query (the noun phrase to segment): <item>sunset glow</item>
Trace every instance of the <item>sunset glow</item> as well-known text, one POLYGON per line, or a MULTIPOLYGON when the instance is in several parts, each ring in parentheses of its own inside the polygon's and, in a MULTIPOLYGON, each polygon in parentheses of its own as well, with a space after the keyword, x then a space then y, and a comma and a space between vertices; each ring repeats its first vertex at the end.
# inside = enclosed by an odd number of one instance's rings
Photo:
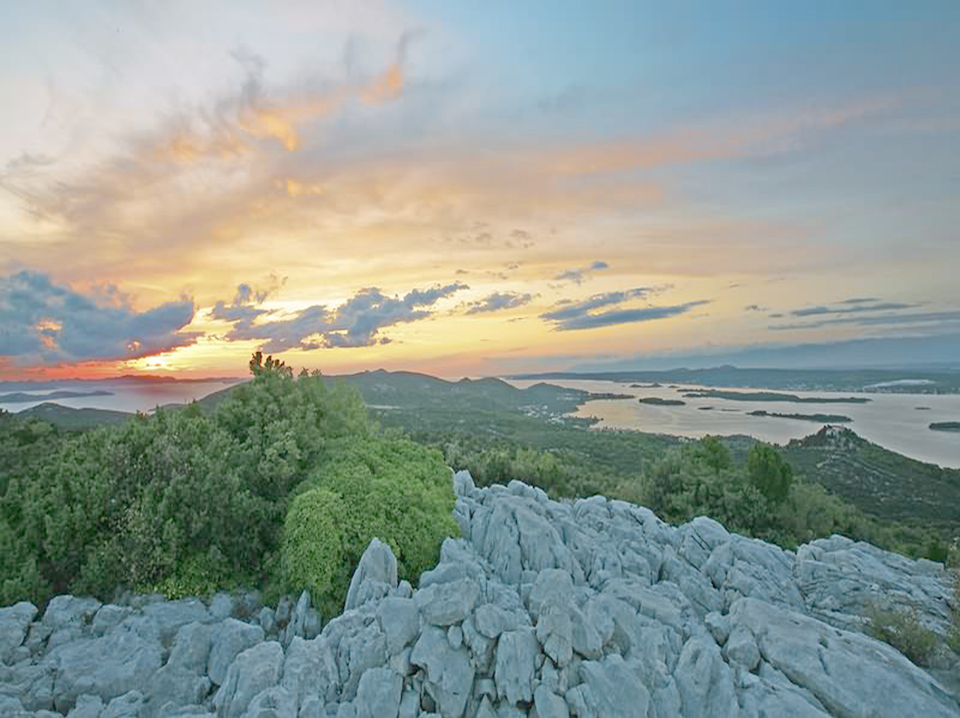
POLYGON ((7 3, 0 11, 2 115, 0 119, 0 379, 136 374, 242 376, 250 353, 260 348, 295 365, 336 373, 383 367, 459 376, 609 365, 667 354, 734 352, 753 347, 837 343, 876 337, 915 338, 960 334, 960 44, 960 4, 801 3, 771 16, 768 3, 664 5, 639 2, 478 4, 382 1, 358 3, 210 3, 7 3))

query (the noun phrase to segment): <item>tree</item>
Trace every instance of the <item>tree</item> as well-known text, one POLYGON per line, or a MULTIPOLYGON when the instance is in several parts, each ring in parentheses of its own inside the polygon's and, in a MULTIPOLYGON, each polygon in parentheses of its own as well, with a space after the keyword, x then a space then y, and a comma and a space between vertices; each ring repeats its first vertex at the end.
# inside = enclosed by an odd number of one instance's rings
POLYGON ((775 504, 779 504, 788 496, 793 478, 792 469, 775 448, 769 444, 757 443, 752 448, 749 454, 747 465, 747 472, 750 483, 754 486, 770 501, 775 504))

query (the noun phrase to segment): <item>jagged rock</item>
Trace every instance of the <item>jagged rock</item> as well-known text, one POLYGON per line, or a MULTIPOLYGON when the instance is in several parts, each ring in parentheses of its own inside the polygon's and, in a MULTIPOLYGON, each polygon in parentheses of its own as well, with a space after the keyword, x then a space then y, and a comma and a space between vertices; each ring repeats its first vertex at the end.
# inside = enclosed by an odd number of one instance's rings
POLYGON ((144 715, 145 706, 144 708, 145 697, 139 690, 132 690, 125 694, 111 700, 100 715, 100 718, 137 718, 144 715))
POLYGON ((647 715, 649 700, 649 694, 628 664, 619 655, 613 654, 606 657, 601 662, 587 661, 580 666, 580 675, 583 682, 569 690, 566 695, 566 701, 576 715, 581 718, 620 717, 642 717, 647 715))
POLYGON ((121 623, 129 617, 133 613, 133 609, 128 606, 120 606, 112 604, 106 604, 99 609, 94 617, 92 627, 93 634, 97 636, 102 636, 108 631, 121 623))
POLYGON ((517 615, 494 604, 484 604, 476 609, 474 620, 477 631, 488 638, 495 639, 503 632, 515 630, 518 625, 517 615))
POLYGON ((80 598, 68 595, 62 595, 52 598, 43 614, 42 623, 46 626, 57 629, 69 626, 81 626, 91 623, 95 614, 102 604, 94 598, 80 598))
POLYGON ((797 553, 795 576, 806 607, 814 615, 841 628, 856 628, 857 619, 865 613, 868 603, 900 610, 916 610, 928 628, 944 632, 950 623, 950 592, 942 564, 924 560, 914 561, 863 542, 855 542, 840 535, 826 539, 819 539, 800 547, 797 553))
POLYGON ((295 696, 302 705, 311 694, 322 698, 324 702, 336 700, 340 679, 336 658, 327 640, 318 638, 308 641, 296 636, 286 651, 281 686, 295 696))
POLYGON ((0 663, 8 662, 8 659, 12 657, 16 648, 22 644, 26 635, 27 629, 37 614, 37 608, 28 602, 22 602, 6 608, 0 608, 0 663))
POLYGON ((209 656, 208 674, 212 682, 217 685, 223 685, 230 665, 239 654, 264 640, 264 633, 262 628, 232 618, 228 618, 214 629, 209 656))
POLYGON ((569 718, 569 709, 565 700, 560 696, 553 692, 545 686, 541 685, 534 691, 534 703, 537 713, 537 718, 569 718))
POLYGON ((276 626, 275 611, 270 608, 265 606, 261 610, 258 615, 258 623, 263 630, 266 637, 272 635, 276 626))
POLYGON ((660 718, 730 715, 746 718, 849 716, 959 716, 958 703, 937 680, 885 644, 842 627, 863 628, 859 614, 867 600, 887 599, 883 605, 916 609, 926 626, 943 628, 952 598, 940 565, 901 557, 839 537, 813 542, 792 552, 729 532, 705 517, 674 529, 643 508, 601 497, 553 503, 540 490, 518 483, 479 489, 460 474, 456 513, 464 538, 443 541, 438 566, 420 576, 419 591, 396 579, 396 561, 386 544, 372 540, 351 583, 350 607, 324 627, 306 592, 295 605, 285 598, 275 610, 260 607, 256 593, 232 602, 231 615, 247 617, 250 623, 226 616, 228 595, 214 597, 209 608, 200 600, 166 601, 158 596, 128 596, 124 606, 71 597, 56 598, 36 623, 36 609, 26 603, 0 610, 0 716, 54 718, 63 714, 151 718, 221 715, 248 718, 332 718, 455 716, 645 716, 660 718))
POLYGON ((209 608, 209 612, 212 618, 217 621, 221 621, 231 616, 234 610, 234 603, 229 593, 219 592, 212 597, 209 608))
POLYGON ((500 637, 496 652, 495 680, 499 697, 506 698, 509 703, 515 704, 521 701, 531 701, 533 697, 533 685, 539 648, 534 629, 526 627, 522 627, 515 630, 504 632, 500 637))
POLYGON ((215 695, 213 704, 216 709, 218 718, 240 718, 253 700, 260 692, 277 684, 281 675, 284 659, 283 649, 278 642, 272 641, 258 644, 241 652, 230 666, 223 683, 215 695))
POLYGON ((833 628, 813 618, 754 599, 746 598, 737 601, 730 611, 735 628, 739 623, 749 629, 756 637, 763 660, 780 671, 794 684, 809 691, 832 715, 870 714, 878 717, 911 715, 934 716, 958 716, 958 705, 933 678, 891 647, 860 634, 833 628))
POLYGON ((281 686, 272 686, 258 693, 250 702, 243 718, 280 718, 284 716, 296 716, 298 712, 296 696, 281 686))
POLYGON ((76 706, 67 713, 67 718, 100 718, 102 712, 104 708, 104 704, 100 696, 82 695, 77 700, 76 706))
POLYGON ((412 642, 419 633, 420 625, 420 613, 416 603, 413 599, 394 597, 388 597, 380 602, 377 611, 377 619, 386 639, 387 652, 391 655, 399 653, 402 648, 412 642))
POLYGON ((79 640, 56 647, 44 658, 43 664, 56 670, 54 689, 56 710, 64 711, 72 707, 81 694, 97 695, 106 701, 132 690, 141 688, 161 666, 162 647, 157 641, 144 637, 126 625, 121 625, 103 637, 79 640))
POLYGON ((361 678, 358 689, 356 698, 354 702, 357 718, 397 718, 403 685, 403 677, 388 668, 375 668, 367 670, 361 678))
POLYGON ((736 715, 739 711, 732 672, 728 664, 722 658, 720 650, 713 639, 704 635, 691 639, 685 644, 674 674, 677 684, 685 718, 721 718, 732 715, 736 715))
POLYGON ((387 595, 390 589, 395 588, 398 584, 396 559, 389 546, 375 537, 365 550, 354 573, 349 586, 345 604, 345 611, 355 608, 367 601, 387 595), (364 584, 374 584, 364 588, 364 584), (386 586, 386 591, 381 587, 386 586))
POLYGON ((462 621, 470 614, 477 602, 480 592, 480 588, 476 582, 470 579, 461 579, 447 583, 432 584, 414 594, 414 600, 424 621, 432 625, 445 626, 462 621))
POLYGON ((424 686, 438 707, 442 715, 461 715, 468 699, 475 672, 465 648, 454 649, 450 644, 443 630, 434 626, 425 626, 422 633, 413 650, 410 659, 412 664, 424 668, 427 675, 427 680, 424 686))

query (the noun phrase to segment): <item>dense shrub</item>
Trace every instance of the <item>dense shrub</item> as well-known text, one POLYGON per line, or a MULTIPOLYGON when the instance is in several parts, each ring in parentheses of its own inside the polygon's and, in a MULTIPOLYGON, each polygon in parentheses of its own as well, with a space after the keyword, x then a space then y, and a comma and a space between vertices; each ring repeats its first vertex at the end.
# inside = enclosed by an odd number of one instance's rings
POLYGON ((436 565, 443 538, 457 534, 457 525, 451 514, 455 500, 452 490, 451 473, 439 452, 427 449, 407 439, 394 436, 336 441, 302 488, 310 493, 320 490, 337 500, 342 508, 336 516, 336 529, 341 538, 344 557, 332 574, 330 587, 323 597, 327 612, 341 607, 353 569, 372 538, 377 537, 389 544, 397 558, 399 576, 415 582, 421 572, 436 565))
POLYGON ((292 502, 284 523, 283 556, 283 567, 286 583, 293 587, 307 587, 315 599, 330 594, 334 576, 344 560, 343 533, 338 523, 346 510, 340 495, 327 489, 315 488, 298 495, 292 502))
POLYGON ((0 605, 26 599, 40 603, 57 592, 90 593, 109 598, 119 585, 183 596, 244 584, 277 590, 340 585, 358 556, 359 544, 377 534, 399 549, 407 575, 413 577, 436 557, 441 537, 451 530, 452 490, 449 473, 436 453, 411 443, 382 437, 370 422, 358 393, 303 371, 297 378, 287 366, 256 354, 251 363, 253 380, 230 391, 222 401, 139 416, 121 425, 74 435, 61 435, 44 424, 0 416, 0 500, 0 605), (311 503, 301 498, 291 519, 284 522, 292 494, 313 486, 346 497, 334 521, 344 540, 342 564, 326 579, 322 563, 310 563, 319 553, 336 563, 319 542, 322 538, 298 525, 311 503), (353 515, 364 511, 375 517, 364 523, 353 515), (377 459, 363 462, 355 458, 369 454, 377 459), (309 575, 313 564, 321 570, 317 576, 309 575))

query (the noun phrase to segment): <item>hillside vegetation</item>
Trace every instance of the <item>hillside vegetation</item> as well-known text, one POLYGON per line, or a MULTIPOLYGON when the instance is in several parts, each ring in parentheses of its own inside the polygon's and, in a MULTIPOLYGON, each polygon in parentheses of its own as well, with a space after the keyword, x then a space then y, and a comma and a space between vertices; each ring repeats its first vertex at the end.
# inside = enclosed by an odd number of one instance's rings
POLYGON ((77 434, 64 433, 45 423, 0 415, 0 605, 27 598, 36 603, 63 592, 109 596, 120 586, 179 595, 209 593, 215 586, 256 585, 269 595, 311 587, 315 601, 330 613, 340 610, 349 577, 372 536, 387 540, 397 557, 400 576, 413 579, 436 562, 443 537, 456 533, 450 473, 439 454, 400 436, 382 433, 370 421, 358 393, 341 385, 329 386, 318 374, 294 376, 289 367, 257 354, 251 362, 253 380, 232 392, 208 415, 197 406, 139 416, 120 425, 77 434), (323 520, 326 531, 311 530, 312 522, 323 520))
POLYGON ((469 470, 481 486, 518 479, 545 488, 554 498, 602 495, 647 505, 668 521, 681 522, 707 514, 734 530, 790 547, 837 532, 911 555, 943 560, 960 523, 960 474, 910 460, 871 444, 848 432, 812 437, 780 450, 747 437, 688 439, 629 431, 586 430, 593 422, 562 415, 592 395, 542 384, 521 391, 499 380, 448 382, 419 374, 371 372, 333 379, 305 373, 295 378, 290 368, 256 355, 251 363, 253 379, 187 406, 132 417, 120 424, 81 433, 0 413, 0 602, 9 603, 24 597, 37 602, 59 592, 111 594, 118 585, 182 596, 235 585, 260 586, 268 596, 308 587, 325 612, 337 611, 359 554, 373 535, 386 540, 398 557, 401 576, 413 579, 435 561, 441 538, 456 533, 448 467, 469 470))

